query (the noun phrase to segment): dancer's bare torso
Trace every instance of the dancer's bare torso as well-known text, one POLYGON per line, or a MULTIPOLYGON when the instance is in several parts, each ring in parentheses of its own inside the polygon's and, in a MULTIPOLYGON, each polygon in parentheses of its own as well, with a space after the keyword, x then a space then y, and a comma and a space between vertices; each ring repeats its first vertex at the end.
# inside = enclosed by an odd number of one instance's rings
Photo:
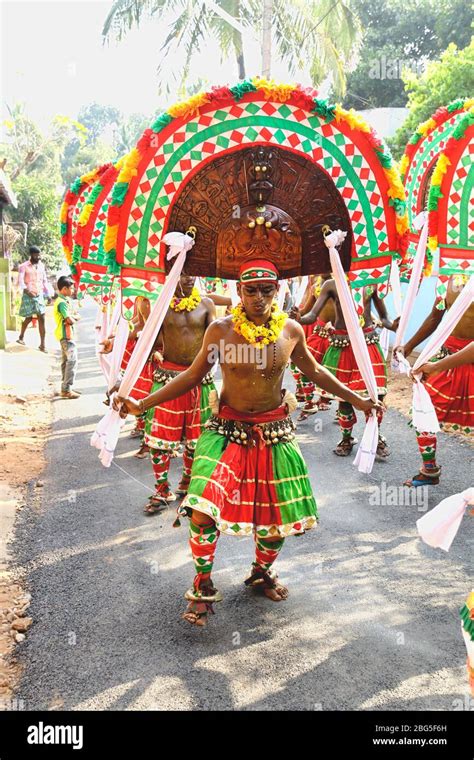
POLYGON ((169 307, 154 348, 161 350, 164 360, 187 366, 191 365, 201 348, 205 331, 214 318, 215 312, 215 306, 209 298, 203 298, 196 308, 190 311, 177 312, 169 307))

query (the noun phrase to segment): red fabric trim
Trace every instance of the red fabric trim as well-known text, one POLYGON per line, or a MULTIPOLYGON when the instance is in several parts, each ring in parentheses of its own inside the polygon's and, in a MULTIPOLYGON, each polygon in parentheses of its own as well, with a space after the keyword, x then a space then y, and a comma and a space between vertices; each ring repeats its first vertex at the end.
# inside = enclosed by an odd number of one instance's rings
POLYGON ((284 419, 288 416, 288 413, 286 404, 280 406, 275 409, 261 412, 250 413, 248 412, 241 412, 223 403, 219 408, 219 417, 230 420, 245 421, 254 424, 264 423, 284 419))
POLYGON ((190 365, 182 365, 171 362, 167 360, 164 360, 158 364, 159 367, 165 369, 177 371, 183 371, 189 368, 190 365))

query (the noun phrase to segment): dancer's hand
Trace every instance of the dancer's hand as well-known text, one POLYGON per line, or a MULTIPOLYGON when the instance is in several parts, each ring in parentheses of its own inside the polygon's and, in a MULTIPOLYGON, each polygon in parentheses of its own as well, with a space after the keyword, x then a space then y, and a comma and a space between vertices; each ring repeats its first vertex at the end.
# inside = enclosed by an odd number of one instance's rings
POLYGON ((300 310, 296 307, 292 307, 289 312, 289 317, 300 323, 301 321, 301 315, 300 310))
POLYGON ((396 359, 396 356, 397 352, 401 353, 406 359, 406 349, 404 345, 400 345, 398 346, 394 346, 393 351, 393 355, 396 359))
POLYGON ((135 416, 140 416, 142 412, 141 406, 137 402, 130 398, 126 398, 115 395, 113 399, 112 405, 115 411, 119 412, 121 418, 126 418, 129 413, 135 416))
POLYGON ((113 339, 108 338, 103 341, 101 341, 99 345, 105 346, 104 347, 104 349, 98 353, 102 354, 106 354, 111 353, 111 352, 113 348, 113 339))
POLYGON ((386 408, 384 404, 379 400, 374 402, 370 398, 366 398, 360 397, 360 403, 355 403, 353 404, 357 409, 366 413, 370 413, 373 408, 377 412, 382 413, 386 408))
POLYGON ((155 350, 152 355, 152 360, 156 363, 162 363, 163 361, 163 356, 161 352, 157 350, 155 350))
POLYGON ((431 375, 436 372, 436 363, 430 362, 421 365, 414 373, 413 369, 410 373, 410 376, 414 383, 419 380, 423 382, 431 375), (421 372, 421 378, 419 377, 421 372))
POLYGON ((391 331, 396 332, 399 326, 400 318, 400 316, 397 316, 392 322, 391 331))

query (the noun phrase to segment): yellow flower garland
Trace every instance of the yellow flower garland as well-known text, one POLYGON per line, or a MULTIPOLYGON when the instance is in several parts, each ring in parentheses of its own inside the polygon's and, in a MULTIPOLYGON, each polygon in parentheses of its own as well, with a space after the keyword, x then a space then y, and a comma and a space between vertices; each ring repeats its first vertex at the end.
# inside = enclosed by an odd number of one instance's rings
POLYGON ((170 306, 175 312, 191 311, 196 308, 201 301, 201 296, 197 288, 194 287, 190 296, 186 296, 180 297, 174 296, 171 301, 170 306))
POLYGON ((262 348, 264 346, 277 341, 282 331, 287 319, 287 314, 279 310, 276 303, 272 303, 272 311, 270 319, 266 324, 260 325, 256 325, 247 318, 243 305, 241 303, 231 310, 234 331, 256 348, 262 348))

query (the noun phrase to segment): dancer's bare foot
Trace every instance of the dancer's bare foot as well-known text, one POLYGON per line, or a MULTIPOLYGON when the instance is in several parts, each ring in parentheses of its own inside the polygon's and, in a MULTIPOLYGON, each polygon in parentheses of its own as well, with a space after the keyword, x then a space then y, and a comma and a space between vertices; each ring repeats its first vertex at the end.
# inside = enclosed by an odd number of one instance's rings
POLYGON ((182 615, 182 619, 193 625, 203 627, 207 625, 208 606, 204 603, 190 602, 190 603, 187 609, 182 615))
POLYGON ((207 618, 208 614, 214 614, 213 603, 222 601, 222 594, 212 584, 208 579, 208 583, 201 583, 199 591, 194 587, 185 592, 185 597, 189 602, 188 607, 181 617, 189 623, 202 627, 207 624, 207 618))
POLYGON ((258 567, 253 567, 251 575, 244 581, 245 585, 254 588, 263 592, 265 596, 273 601, 278 602, 286 599, 289 594, 288 588, 278 582, 278 576, 270 570, 271 571, 266 571, 258 567))
POLYGON ((268 588, 264 586, 262 589, 265 596, 273 601, 278 602, 287 599, 289 592, 288 588, 281 584, 277 582, 274 588, 268 588))

